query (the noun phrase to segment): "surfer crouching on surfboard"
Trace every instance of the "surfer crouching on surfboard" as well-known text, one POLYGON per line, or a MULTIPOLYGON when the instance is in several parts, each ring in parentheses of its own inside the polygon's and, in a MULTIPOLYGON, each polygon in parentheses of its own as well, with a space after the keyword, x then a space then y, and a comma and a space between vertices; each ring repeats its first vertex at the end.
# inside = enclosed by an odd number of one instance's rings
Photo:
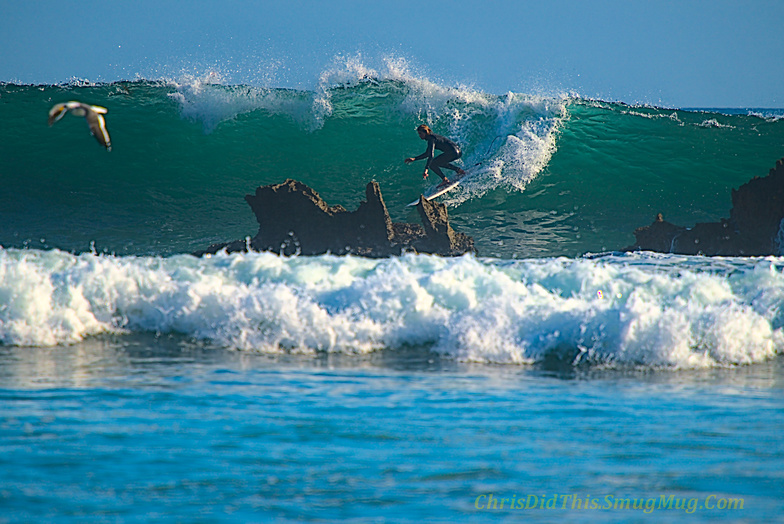
POLYGON ((450 180, 440 171, 442 167, 456 172, 460 175, 464 175, 465 171, 451 163, 460 158, 462 154, 458 145, 450 139, 440 135, 434 134, 427 125, 423 124, 417 127, 417 132, 420 138, 427 141, 427 148, 425 152, 415 157, 411 157, 404 160, 406 164, 422 159, 427 158, 427 162, 424 170, 423 179, 427 178, 431 169, 442 179, 441 185, 449 184, 450 180), (442 154, 434 158, 434 149, 442 150, 442 154))

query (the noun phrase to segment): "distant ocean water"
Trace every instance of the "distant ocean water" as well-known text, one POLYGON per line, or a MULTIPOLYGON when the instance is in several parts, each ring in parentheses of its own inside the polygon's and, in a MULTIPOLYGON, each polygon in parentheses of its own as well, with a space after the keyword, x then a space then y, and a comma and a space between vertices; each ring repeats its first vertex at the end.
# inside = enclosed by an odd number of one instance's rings
POLYGON ((271 520, 435 521, 513 519, 628 520, 731 520, 769 521, 782 513, 782 352, 784 348, 784 257, 722 258, 615 252, 633 241, 632 231, 662 213, 668 221, 688 226, 729 216, 730 190, 768 171, 784 153, 784 109, 669 109, 565 96, 484 93, 475 89, 446 87, 418 77, 331 72, 315 90, 297 90, 224 84, 214 77, 56 86, 0 85, 0 308, 0 511, 0 521, 271 520), (462 144, 471 180, 445 198, 453 227, 474 237, 479 254, 453 258, 409 254, 380 260, 336 256, 288 257, 266 252, 196 258, 187 254, 210 244, 253 236, 259 227, 243 196, 259 186, 294 178, 309 184, 329 203, 356 209, 370 180, 378 181, 394 222, 420 222, 406 205, 423 191, 422 162, 408 167, 402 160, 425 149, 413 129, 422 122, 462 144), (104 106, 114 149, 107 153, 91 138, 83 119, 68 116, 49 129, 45 117, 51 105, 73 99, 104 106), (490 497, 524 499, 529 509, 490 510, 490 497))

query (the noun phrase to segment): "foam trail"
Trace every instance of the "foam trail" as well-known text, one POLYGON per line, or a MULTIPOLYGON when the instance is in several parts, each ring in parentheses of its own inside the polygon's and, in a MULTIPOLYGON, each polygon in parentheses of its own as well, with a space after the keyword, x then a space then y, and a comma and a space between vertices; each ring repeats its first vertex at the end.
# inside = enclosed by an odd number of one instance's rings
POLYGON ((57 251, 1 250, 0 259, 0 342, 9 345, 41 345, 69 344, 100 333, 131 332, 176 333, 231 348, 256 351, 367 353, 379 349, 421 345, 458 360, 530 365, 556 355, 574 364, 690 368, 754 363, 774 357, 784 349, 782 306, 784 302, 784 277, 781 259, 720 259, 712 263, 683 257, 621 256, 592 259, 548 259, 508 262, 477 259, 471 256, 452 259, 420 255, 378 260, 335 256, 286 258, 270 254, 219 255, 203 259, 185 255, 168 258, 73 255, 57 251))
POLYGON ((464 150, 463 165, 471 170, 471 176, 461 185, 459 190, 450 194, 443 202, 453 206, 499 188, 509 191, 522 191, 544 169, 555 151, 557 133, 567 116, 566 110, 567 98, 539 97, 509 93, 500 97, 477 92, 461 91, 462 104, 456 104, 447 97, 437 106, 431 103, 429 120, 437 123, 446 113, 451 135, 460 143, 470 145, 464 150))

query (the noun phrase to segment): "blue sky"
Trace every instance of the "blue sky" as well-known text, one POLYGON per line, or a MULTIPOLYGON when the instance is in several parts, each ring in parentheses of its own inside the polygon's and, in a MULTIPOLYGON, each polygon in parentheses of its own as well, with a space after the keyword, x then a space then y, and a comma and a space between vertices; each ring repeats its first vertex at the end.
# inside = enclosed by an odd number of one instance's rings
POLYGON ((27 83, 57 83, 79 78, 102 82, 124 79, 174 77, 182 73, 201 74, 213 69, 224 72, 230 81, 281 87, 311 88, 336 55, 360 55, 370 64, 389 54, 405 59, 419 75, 447 85, 470 85, 487 92, 573 92, 588 97, 680 107, 784 107, 784 44, 779 23, 784 19, 784 0, 637 1, 510 0, 442 0, 438 2, 331 0, 327 1, 141 0, 129 1, 5 0, 0 18, 0 80, 27 83))

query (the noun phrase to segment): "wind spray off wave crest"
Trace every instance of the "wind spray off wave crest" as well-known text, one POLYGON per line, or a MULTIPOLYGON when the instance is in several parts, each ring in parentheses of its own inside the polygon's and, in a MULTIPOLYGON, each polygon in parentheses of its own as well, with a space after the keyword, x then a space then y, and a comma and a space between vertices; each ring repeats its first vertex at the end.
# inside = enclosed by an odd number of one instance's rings
POLYGON ((219 73, 212 72, 200 77, 186 76, 171 84, 176 90, 168 95, 178 102, 183 117, 196 122, 201 122, 205 132, 211 133, 223 122, 232 120, 240 115, 262 110, 270 114, 280 114, 288 116, 297 121, 306 122, 311 117, 312 99, 306 94, 288 90, 262 87, 224 84, 219 73))
MULTIPOLYGON (((391 138, 399 135, 400 129, 408 129, 425 122, 436 132, 453 138, 463 149, 464 168, 478 167, 471 182, 450 197, 449 203, 456 204, 498 188, 520 192, 546 166, 555 149, 558 129, 566 117, 568 98, 560 95, 551 97, 508 93, 500 96, 486 93, 467 86, 446 86, 414 72, 405 60, 397 57, 385 57, 379 67, 368 66, 361 55, 350 57, 339 56, 320 76, 315 90, 307 91, 224 85, 217 74, 186 78, 174 84, 176 91, 170 95, 178 102, 185 118, 203 123, 205 131, 212 132, 222 123, 250 113, 285 116, 307 133, 323 133, 325 124, 350 119, 358 124, 380 126, 379 132, 391 138)), ((344 144, 351 145, 353 136, 343 135, 344 144)), ((254 126, 263 127, 267 123, 259 119, 254 126)), ((407 150, 406 145, 400 145, 400 153, 407 150)))

